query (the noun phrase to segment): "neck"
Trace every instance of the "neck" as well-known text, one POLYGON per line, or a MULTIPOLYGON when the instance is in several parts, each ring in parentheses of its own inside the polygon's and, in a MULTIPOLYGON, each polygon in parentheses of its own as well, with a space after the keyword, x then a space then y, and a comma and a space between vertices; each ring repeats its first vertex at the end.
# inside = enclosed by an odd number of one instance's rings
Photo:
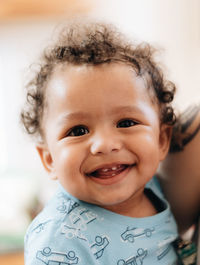
POLYGON ((104 208, 111 211, 121 215, 138 218, 146 217, 155 215, 157 212, 156 208, 154 206, 150 200, 145 194, 144 191, 143 192, 137 195, 138 196, 134 195, 133 198, 129 198, 129 199, 116 205, 111 205, 102 207, 104 208))

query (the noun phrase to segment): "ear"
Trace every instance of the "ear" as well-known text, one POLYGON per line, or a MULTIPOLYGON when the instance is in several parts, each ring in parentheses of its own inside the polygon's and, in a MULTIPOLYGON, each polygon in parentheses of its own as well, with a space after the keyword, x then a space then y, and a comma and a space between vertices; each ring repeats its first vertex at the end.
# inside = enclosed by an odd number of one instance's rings
POLYGON ((52 179, 57 179, 57 178, 52 157, 50 152, 47 146, 43 143, 40 143, 36 145, 36 148, 40 157, 40 158, 45 170, 48 172, 52 179))
POLYGON ((172 127, 168 125, 164 124, 162 125, 161 125, 159 141, 160 149, 160 161, 164 160, 166 156, 168 153, 170 145, 171 138, 172 132, 172 127))

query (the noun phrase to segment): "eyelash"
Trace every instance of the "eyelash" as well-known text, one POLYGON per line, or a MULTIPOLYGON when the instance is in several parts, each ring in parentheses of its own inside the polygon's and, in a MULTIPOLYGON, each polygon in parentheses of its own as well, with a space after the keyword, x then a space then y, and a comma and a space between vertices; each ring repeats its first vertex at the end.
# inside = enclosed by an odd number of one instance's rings
MULTIPOLYGON (((83 125, 80 125, 76 126, 69 130, 69 131, 66 136, 69 137, 76 137, 85 135, 89 133, 89 129, 85 126, 83 125)), ((116 127, 119 128, 128 128, 139 124, 140 123, 131 119, 123 119, 118 122, 116 127)))
POLYGON ((81 125, 77 125, 79 126, 76 126, 71 129, 70 130, 67 134, 68 137, 73 137, 82 136, 89 133, 89 131, 86 126, 81 125), (87 130, 87 133, 84 133, 83 130, 87 130))
POLYGON ((122 119, 124 120, 120 120, 117 125, 117 128, 126 128, 134 126, 139 124, 140 123, 136 121, 131 119, 122 119), (122 125, 123 124, 123 126, 119 126, 122 125))

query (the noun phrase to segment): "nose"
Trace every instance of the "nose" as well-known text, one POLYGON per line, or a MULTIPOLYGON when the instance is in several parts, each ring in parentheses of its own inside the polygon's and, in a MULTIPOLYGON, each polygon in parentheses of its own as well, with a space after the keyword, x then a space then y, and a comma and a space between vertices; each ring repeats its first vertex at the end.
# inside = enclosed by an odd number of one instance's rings
POLYGON ((101 130, 101 132, 95 133, 95 134, 92 138, 91 147, 90 145, 90 150, 93 155, 108 154, 112 152, 116 152, 120 150, 122 147, 122 141, 117 133, 114 133, 110 131, 103 129, 105 130, 101 130))

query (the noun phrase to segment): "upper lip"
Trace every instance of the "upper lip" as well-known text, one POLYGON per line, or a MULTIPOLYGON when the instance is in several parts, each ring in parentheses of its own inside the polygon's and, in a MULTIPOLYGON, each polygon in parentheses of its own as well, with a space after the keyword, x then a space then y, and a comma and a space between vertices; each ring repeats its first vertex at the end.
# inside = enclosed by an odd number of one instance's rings
POLYGON ((104 169, 109 168, 107 169, 111 169, 113 168, 121 165, 130 166, 134 165, 135 163, 119 162, 113 162, 115 163, 104 164, 98 165, 86 172, 86 175, 89 175, 98 170, 104 169))

